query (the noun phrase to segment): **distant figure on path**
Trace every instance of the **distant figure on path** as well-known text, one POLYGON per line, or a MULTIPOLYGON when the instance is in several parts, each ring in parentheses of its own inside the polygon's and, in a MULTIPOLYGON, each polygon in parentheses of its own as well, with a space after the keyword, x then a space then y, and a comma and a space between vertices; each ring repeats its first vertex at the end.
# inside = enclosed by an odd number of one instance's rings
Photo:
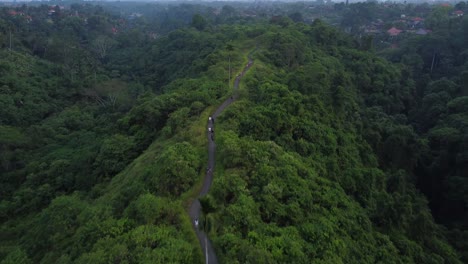
POLYGON ((213 129, 210 127, 209 126, 208 131, 210 134, 211 140, 214 140, 214 129, 213 129))
POLYGON ((198 223, 199 223, 197 218, 196 220, 195 218, 195 225, 198 229, 198 223))

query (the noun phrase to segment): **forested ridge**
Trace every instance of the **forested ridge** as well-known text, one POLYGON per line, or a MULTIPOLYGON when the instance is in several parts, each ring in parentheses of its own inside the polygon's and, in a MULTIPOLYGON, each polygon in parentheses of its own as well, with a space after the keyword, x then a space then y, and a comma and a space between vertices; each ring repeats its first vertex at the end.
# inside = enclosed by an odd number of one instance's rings
POLYGON ((66 8, 43 6, 23 6, 0 9, 0 259, 3 263, 201 263, 203 256, 186 210, 200 187, 206 168, 206 121, 217 105, 230 96, 233 79, 244 67, 251 52, 254 63, 239 85, 239 98, 216 119, 217 163, 211 192, 200 200, 204 214, 201 227, 207 231, 221 263, 460 263, 468 261, 466 242, 467 121, 466 94, 468 87, 466 62, 457 58, 464 55, 468 38, 457 38, 450 57, 440 49, 431 53, 424 48, 432 41, 440 45, 466 29, 466 18, 441 29, 439 35, 410 38, 397 49, 376 52, 363 47, 360 41, 318 20, 311 24, 297 23, 287 17, 255 18, 237 16, 234 7, 223 6, 220 17, 213 17, 209 6, 173 5, 151 18, 150 5, 142 7, 148 13, 128 16, 120 15, 111 7, 101 7, 88 4, 74 4, 66 8))

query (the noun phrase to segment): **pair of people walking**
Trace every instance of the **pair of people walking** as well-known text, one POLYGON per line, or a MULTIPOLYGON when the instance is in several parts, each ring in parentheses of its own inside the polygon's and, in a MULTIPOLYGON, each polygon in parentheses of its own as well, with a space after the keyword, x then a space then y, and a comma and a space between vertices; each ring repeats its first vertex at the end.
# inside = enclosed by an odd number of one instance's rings
MULTIPOLYGON (((208 127, 208 131, 210 134, 211 141, 212 140, 214 140, 214 129, 210 126, 208 127)), ((212 124, 214 127, 214 118, 211 116, 209 116, 209 124, 212 124)))

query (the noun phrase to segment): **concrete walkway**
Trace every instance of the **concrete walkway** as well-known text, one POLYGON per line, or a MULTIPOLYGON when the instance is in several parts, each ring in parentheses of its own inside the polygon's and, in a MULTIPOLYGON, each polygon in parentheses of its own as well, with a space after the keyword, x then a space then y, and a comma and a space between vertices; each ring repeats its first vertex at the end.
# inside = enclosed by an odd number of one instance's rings
MULTIPOLYGON (((198 197, 202 197, 209 192, 213 178, 213 172, 215 165, 215 151, 216 147, 214 138, 215 134, 214 125, 218 116, 222 113, 223 110, 236 100, 238 95, 234 92, 234 95, 223 102, 216 110, 213 114, 214 122, 208 121, 207 127, 208 149, 208 161, 207 168, 209 168, 206 173, 201 191, 198 197), (214 132, 208 132, 210 127, 214 132)), ((196 233, 205 256, 205 264, 216 264, 218 263, 216 255, 211 243, 204 231, 200 229, 200 225, 195 227, 195 220, 200 220, 201 210, 201 205, 198 199, 191 204, 189 212, 193 227, 196 233)), ((234 91, 238 89, 239 82, 246 72, 252 65, 253 61, 249 58, 248 63, 240 75, 236 77, 234 84, 234 91)))

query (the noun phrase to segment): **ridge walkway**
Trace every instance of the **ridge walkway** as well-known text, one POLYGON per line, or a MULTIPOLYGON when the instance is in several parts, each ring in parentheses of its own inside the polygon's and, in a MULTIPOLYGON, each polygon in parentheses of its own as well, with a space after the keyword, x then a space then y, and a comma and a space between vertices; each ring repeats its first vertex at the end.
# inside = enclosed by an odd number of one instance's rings
MULTIPOLYGON (((215 111, 212 116, 213 120, 208 122, 206 132, 207 130, 208 146, 208 163, 207 168, 209 168, 206 173, 202 187, 198 197, 203 197, 209 192, 213 178, 213 170, 215 166, 215 153, 216 145, 209 130, 214 130, 214 122, 221 113, 227 107, 237 99, 238 96, 235 92, 234 95, 225 100, 215 111)), ((198 199, 196 199, 191 204, 189 212, 192 224, 204 253, 205 257, 205 264, 216 264, 218 263, 216 255, 211 243, 206 233, 197 226, 195 225, 195 221, 199 221, 201 213, 201 205, 198 199)), ((241 79, 249 68, 253 65, 253 61, 249 55, 248 64, 244 68, 241 74, 237 75, 235 80, 233 90, 237 90, 241 79)))

